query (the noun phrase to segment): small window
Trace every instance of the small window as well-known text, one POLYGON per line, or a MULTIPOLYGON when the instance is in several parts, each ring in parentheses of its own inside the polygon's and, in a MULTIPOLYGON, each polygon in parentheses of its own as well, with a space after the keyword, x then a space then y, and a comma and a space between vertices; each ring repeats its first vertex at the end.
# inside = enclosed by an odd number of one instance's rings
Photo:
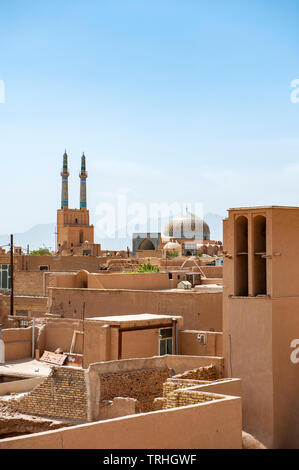
POLYGON ((16 316, 24 316, 28 317, 28 310, 16 310, 16 316))
POLYGON ((49 266, 47 265, 40 265, 39 268, 40 271, 49 271, 49 266))
POLYGON ((11 285, 10 266, 11 265, 4 264, 2 265, 0 265, 0 289, 10 289, 11 285))
POLYGON ((171 281, 173 279, 172 274, 173 273, 168 273, 168 276, 171 281))
POLYGON ((168 354, 170 355, 172 354, 173 346, 173 339, 172 337, 173 333, 173 329, 171 328, 162 328, 164 329, 160 329, 159 342, 159 354, 160 356, 168 354))

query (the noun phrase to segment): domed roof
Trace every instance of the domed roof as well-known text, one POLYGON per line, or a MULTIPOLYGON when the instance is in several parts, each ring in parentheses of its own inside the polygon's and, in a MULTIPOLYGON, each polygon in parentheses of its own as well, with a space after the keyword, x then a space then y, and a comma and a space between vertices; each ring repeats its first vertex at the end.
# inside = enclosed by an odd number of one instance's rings
POLYGON ((176 241, 170 241, 166 243, 163 249, 166 250, 177 250, 181 248, 180 244, 176 241))
POLYGON ((165 225, 163 232, 165 236, 171 237, 175 237, 179 239, 194 240, 210 240, 210 230, 208 224, 204 220, 197 216, 186 211, 185 215, 176 216, 171 219, 169 223, 165 225))

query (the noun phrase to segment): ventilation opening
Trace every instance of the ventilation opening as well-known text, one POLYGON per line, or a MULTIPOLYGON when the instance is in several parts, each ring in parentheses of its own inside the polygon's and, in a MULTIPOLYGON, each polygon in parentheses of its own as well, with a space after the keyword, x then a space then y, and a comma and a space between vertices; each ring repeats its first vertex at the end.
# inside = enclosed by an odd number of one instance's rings
POLYGON ((245 216, 241 216, 236 219, 235 226, 236 248, 235 283, 235 296, 248 296, 248 220, 245 216))
POLYGON ((266 253, 266 218, 263 216, 255 216, 253 223, 253 236, 254 250, 253 273, 253 295, 266 295, 267 291, 266 284, 266 259, 264 256, 266 253))

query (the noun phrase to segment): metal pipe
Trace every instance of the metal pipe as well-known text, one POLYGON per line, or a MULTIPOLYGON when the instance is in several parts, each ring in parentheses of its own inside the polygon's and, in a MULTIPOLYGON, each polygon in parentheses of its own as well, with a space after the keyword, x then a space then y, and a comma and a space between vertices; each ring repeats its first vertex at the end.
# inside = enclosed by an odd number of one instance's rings
POLYGON ((13 316, 14 312, 14 289, 13 266, 13 248, 14 250, 13 243, 13 234, 11 234, 10 240, 10 285, 11 289, 10 296, 10 315, 13 316))
POLYGON ((35 318, 33 318, 32 323, 32 358, 36 357, 35 356, 35 318))
POLYGON ((178 355, 178 331, 177 320, 176 318, 172 318, 174 326, 175 332, 175 354, 178 355))

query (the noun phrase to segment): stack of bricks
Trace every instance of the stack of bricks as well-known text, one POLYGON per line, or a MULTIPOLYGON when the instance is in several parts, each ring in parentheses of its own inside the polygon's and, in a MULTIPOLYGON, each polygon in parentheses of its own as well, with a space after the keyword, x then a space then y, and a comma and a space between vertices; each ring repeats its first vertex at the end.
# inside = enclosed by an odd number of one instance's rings
POLYGON ((191 387, 192 388, 179 389, 174 391, 170 393, 165 397, 163 405, 163 409, 167 409, 191 405, 201 403, 218 399, 222 398, 221 397, 214 395, 210 393, 205 393, 198 391, 191 387))
POLYGON ((116 397, 129 397, 137 399, 140 404, 140 411, 145 412, 152 411, 154 407, 153 403, 156 397, 161 397, 163 390, 163 384, 171 375, 170 368, 156 368, 154 369, 142 369, 131 371, 103 374, 100 375, 100 401, 105 400, 111 400, 116 397))
POLYGON ((163 385, 163 396, 164 398, 170 393, 178 389, 183 388, 206 384, 211 382, 205 381, 189 380, 183 379, 179 379, 169 378, 163 385))
POLYGON ((11 399, 8 403, 10 409, 22 413, 46 417, 65 418, 81 421, 87 421, 87 394, 84 371, 76 368, 66 367, 58 367, 54 366, 47 378, 38 386, 24 396, 16 399, 11 399))
POLYGON ((198 368, 189 371, 185 371, 184 373, 176 375, 172 378, 182 379, 201 380, 208 381, 212 381, 217 379, 216 367, 212 364, 198 368))
POLYGON ((209 383, 217 378, 215 365, 210 365, 191 370, 174 376, 168 379, 163 385, 163 409, 174 408, 172 407, 184 406, 210 400, 215 398, 210 398, 205 394, 195 391, 194 386, 209 383))

